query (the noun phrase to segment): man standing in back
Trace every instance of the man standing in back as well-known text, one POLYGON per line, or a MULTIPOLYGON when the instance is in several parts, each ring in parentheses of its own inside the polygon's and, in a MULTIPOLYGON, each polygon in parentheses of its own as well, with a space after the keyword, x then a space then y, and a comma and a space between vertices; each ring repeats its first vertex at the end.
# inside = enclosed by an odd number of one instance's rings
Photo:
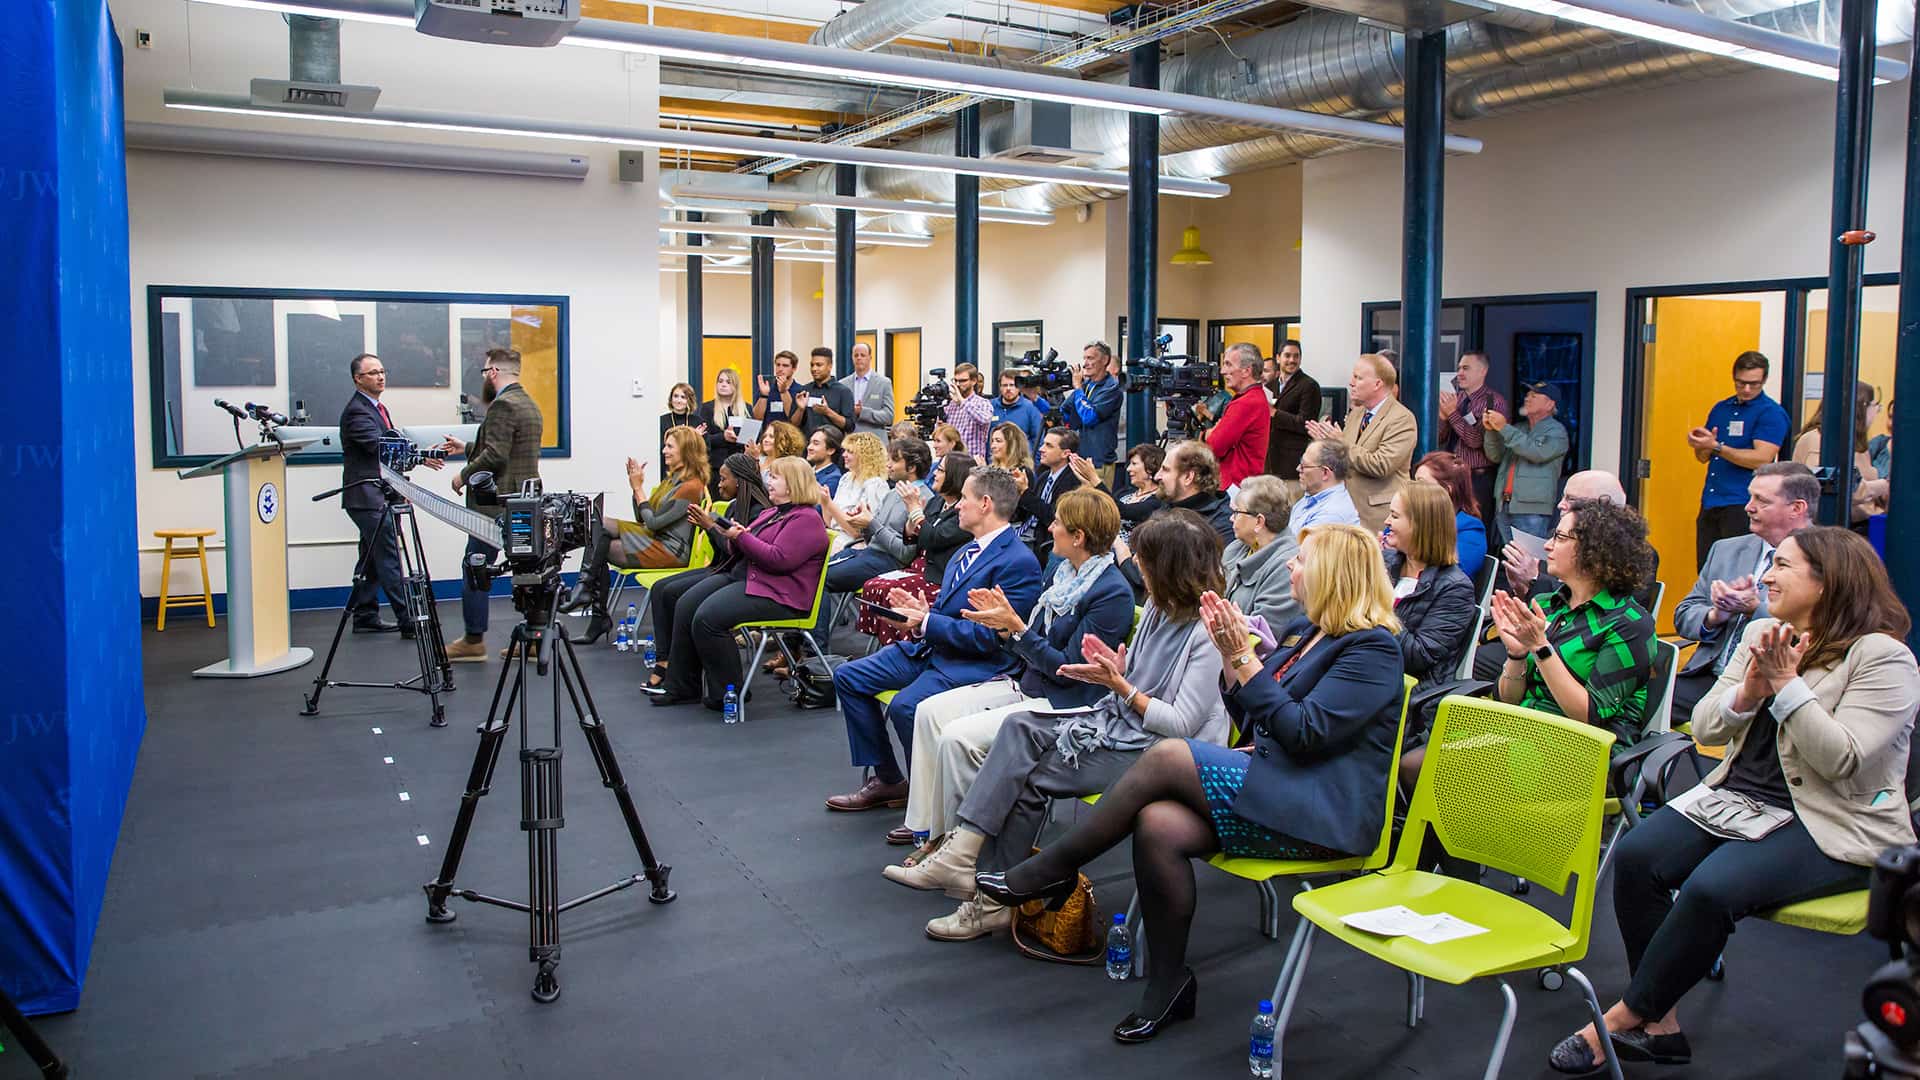
POLYGON ((1275 377, 1266 387, 1273 400, 1265 472, 1283 479, 1294 475, 1312 438, 1306 427, 1307 420, 1318 420, 1321 414, 1322 398, 1320 384, 1301 369, 1303 355, 1299 341, 1286 339, 1273 362, 1275 377))
POLYGON ((854 406, 852 390, 833 380, 833 353, 825 345, 813 348, 810 358, 811 383, 797 386, 795 404, 799 418, 799 425, 804 435, 810 436, 815 432, 825 428, 835 429, 843 436, 850 431, 854 406))
POLYGON ((854 431, 872 433, 886 441, 894 414, 893 390, 889 377, 874 372, 871 346, 864 342, 857 342, 852 348, 853 373, 840 380, 840 385, 851 391, 853 411, 851 417, 854 431))
POLYGON ((1412 456, 1417 440, 1417 419, 1396 397, 1397 372, 1384 356, 1364 353, 1357 359, 1349 379, 1349 408, 1342 427, 1317 420, 1307 422, 1308 431, 1316 438, 1343 439, 1349 451, 1350 469, 1347 482, 1363 526, 1376 534, 1383 529, 1393 496, 1408 483, 1412 456))
POLYGON ((1221 488, 1230 489, 1247 477, 1260 473, 1265 463, 1271 418, 1266 395, 1259 378, 1261 359, 1258 347, 1242 342, 1228 347, 1223 355, 1220 371, 1226 390, 1234 395, 1205 439, 1219 463, 1221 488))
POLYGON ((1484 452, 1496 465, 1495 533, 1501 546, 1511 542, 1514 528, 1545 539, 1557 524, 1558 487, 1564 459, 1570 448, 1570 437, 1564 425, 1554 418, 1558 405, 1557 389, 1547 382, 1529 386, 1521 403, 1521 420, 1512 422, 1499 412, 1489 412, 1483 419, 1485 430, 1484 452))
POLYGON ((982 392, 982 376, 972 363, 960 363, 955 366, 950 381, 953 395, 945 408, 945 419, 961 433, 962 446, 978 463, 989 460, 988 445, 994 414, 992 399, 982 392))
POLYGON ((1030 446, 1037 455, 1041 446, 1045 430, 1044 418, 1038 408, 1021 393, 1017 380, 1029 371, 1024 368, 1009 368, 999 375, 999 395, 993 401, 994 426, 1011 422, 1026 435, 1030 446))
POLYGON ((1074 374, 1074 389, 1063 404, 1062 412, 1066 425, 1080 429, 1082 453, 1100 469, 1107 486, 1112 487, 1111 467, 1117 456, 1118 416, 1124 401, 1124 394, 1118 378, 1111 373, 1113 351, 1105 342, 1095 340, 1084 347, 1082 364, 1074 374))
POLYGON ((1439 441, 1441 448, 1455 453, 1470 470, 1473 491, 1487 527, 1494 528, 1494 465, 1484 447, 1487 431, 1486 418, 1491 412, 1503 420, 1510 414, 1506 398, 1487 384, 1489 366, 1484 352, 1467 352, 1458 361, 1453 391, 1439 394, 1438 415, 1440 424, 1439 441))
POLYGON ((1710 547, 1720 539, 1741 536, 1748 531, 1747 507, 1749 482, 1759 466, 1776 460, 1789 434, 1790 422, 1785 409, 1764 393, 1770 363, 1762 353, 1751 351, 1741 353, 1733 363, 1734 395, 1713 405, 1705 426, 1692 429, 1686 438, 1697 459, 1708 464, 1696 529, 1696 565, 1704 567, 1710 547))
MULTIPOLYGON (((472 443, 463 443, 448 435, 441 446, 451 454, 464 454, 468 461, 451 482, 455 493, 465 492, 467 506, 497 513, 499 508, 491 502, 483 504, 469 482, 475 473, 491 472, 498 495, 503 498, 517 493, 525 479, 537 478, 544 420, 537 404, 519 383, 522 362, 518 349, 498 348, 487 351, 483 372, 482 399, 489 405, 472 443)), ((463 579, 462 596, 465 636, 445 646, 449 661, 480 662, 486 659, 484 638, 489 624, 489 592, 466 587, 463 579)), ((499 548, 470 536, 462 566, 476 553, 491 562, 499 548)))

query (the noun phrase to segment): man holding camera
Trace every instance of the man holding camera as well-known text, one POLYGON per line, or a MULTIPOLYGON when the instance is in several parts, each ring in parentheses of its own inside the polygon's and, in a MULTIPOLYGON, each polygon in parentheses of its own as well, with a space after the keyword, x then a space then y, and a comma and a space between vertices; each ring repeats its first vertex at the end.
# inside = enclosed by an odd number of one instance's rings
POLYGON ((895 408, 892 385, 888 377, 874 372, 871 346, 864 342, 857 342, 852 348, 853 373, 840 380, 840 385, 850 391, 852 404, 852 432, 873 433, 886 442, 893 421, 895 408))
POLYGON ((853 391, 833 380, 833 355, 830 347, 816 346, 810 356, 810 372, 814 381, 798 386, 795 403, 800 418, 798 426, 808 438, 816 431, 831 428, 843 436, 851 430, 854 402, 853 391))
POLYGON ((1074 375, 1075 388, 1064 404, 1062 411, 1067 425, 1080 429, 1085 456, 1102 470, 1107 482, 1111 484, 1110 468, 1116 457, 1118 418, 1125 396, 1118 378, 1112 374, 1112 349, 1103 341, 1093 341, 1083 349, 1083 363, 1074 375))
MULTIPOLYGON (((384 490, 378 479, 380 438, 396 428, 386 407, 379 400, 385 389, 386 373, 380 357, 364 352, 350 361, 350 373, 356 387, 343 412, 339 423, 343 463, 342 505, 359 530, 357 570, 348 602, 354 633, 384 633, 398 630, 406 639, 415 636, 403 603, 403 579, 393 521, 384 515, 384 490), (394 610, 397 622, 389 623, 380 619, 375 582, 394 610)), ((421 463, 438 471, 444 462, 430 457, 421 463)))
POLYGON ((960 432, 962 445, 977 462, 989 462, 989 437, 994 420, 994 411, 991 401, 982 391, 982 378, 977 368, 972 363, 960 363, 954 368, 951 384, 954 395, 945 408, 945 419, 960 432))
MULTIPOLYGON (((472 443, 463 443, 449 435, 440 446, 446 453, 466 455, 467 462, 451 483, 456 494, 464 491, 469 508, 491 509, 497 498, 490 496, 485 499, 469 483, 477 473, 491 473, 494 491, 503 496, 518 492, 525 479, 537 478, 544 420, 538 406, 519 382, 522 364, 520 351, 508 348, 489 349, 482 371, 482 399, 488 408, 472 443)), ((489 592, 466 586, 463 572, 462 599, 465 637, 446 645, 446 655, 451 662, 482 662, 487 657, 484 640, 489 621, 489 592)), ((462 566, 478 553, 491 563, 499 548, 470 536, 462 566)))
POLYGON ((1020 380, 1031 375, 1030 368, 1011 368, 1001 374, 999 382, 999 396, 992 402, 994 427, 1004 423, 1013 423, 1026 435, 1030 446, 1037 453, 1040 448, 1045 429, 1044 419, 1040 411, 1021 393, 1020 380))
POLYGON ((1242 341, 1226 348, 1221 365, 1221 378, 1232 399, 1205 440, 1219 462, 1221 487, 1230 489, 1247 477, 1259 474, 1264 468, 1269 435, 1270 419, 1267 397, 1260 381, 1262 358, 1257 346, 1242 341))

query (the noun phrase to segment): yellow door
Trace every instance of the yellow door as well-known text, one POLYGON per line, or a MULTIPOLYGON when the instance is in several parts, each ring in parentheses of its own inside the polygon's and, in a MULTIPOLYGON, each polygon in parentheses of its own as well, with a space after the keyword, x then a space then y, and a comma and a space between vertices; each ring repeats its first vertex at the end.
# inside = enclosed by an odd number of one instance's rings
POLYGON ((906 406, 914 397, 921 385, 921 331, 917 330, 888 331, 888 375, 892 382, 895 396, 896 418, 904 418, 906 406))
POLYGON ((1222 335, 1221 340, 1223 357, 1226 348, 1239 343, 1248 343, 1257 347, 1263 359, 1274 355, 1276 343, 1273 324, 1268 322, 1241 324, 1225 324, 1221 326, 1222 335))
POLYGON ((741 390, 751 393, 751 382, 752 347, 751 338, 746 336, 708 336, 703 338, 703 374, 702 401, 713 400, 717 376, 720 370, 730 367, 739 377, 741 390))
MULTIPOLYGON (((1892 393, 1898 331, 1897 315, 1898 285, 1870 286, 1863 288, 1860 335, 1856 371, 1857 381, 1875 386, 1882 410, 1869 431, 1869 436, 1887 432, 1885 405, 1892 393)), ((1787 405, 1794 416, 1794 436, 1810 421, 1823 391, 1827 322, 1827 289, 1810 291, 1805 323, 1803 397, 1798 408, 1787 405)), ((1791 440, 1785 450, 1790 454, 1793 448, 1791 440)))
POLYGON ((1659 577, 1667 588, 1658 621, 1662 633, 1673 633, 1672 609, 1693 585, 1697 575, 1695 528, 1707 466, 1695 458, 1685 433, 1702 424, 1713 404, 1731 395, 1731 364, 1740 352, 1760 349, 1761 301, 1668 297, 1653 301, 1654 341, 1646 346, 1642 456, 1647 474, 1640 484, 1640 508, 1649 522, 1650 541, 1661 554, 1659 577))
POLYGON ((559 410, 559 329, 558 308, 539 306, 515 306, 510 309, 510 345, 521 353, 523 366, 520 382, 539 407, 544 420, 541 443, 542 447, 558 447, 560 435, 559 410))

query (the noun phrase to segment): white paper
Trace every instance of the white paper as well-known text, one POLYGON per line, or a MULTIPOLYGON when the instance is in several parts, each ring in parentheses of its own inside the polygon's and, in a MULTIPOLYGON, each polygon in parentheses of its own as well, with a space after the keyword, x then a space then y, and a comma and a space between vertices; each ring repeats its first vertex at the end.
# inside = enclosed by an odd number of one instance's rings
POLYGON ((1545 549, 1545 538, 1517 529, 1511 529, 1512 542, 1522 549, 1528 557, 1538 561, 1544 561, 1547 557, 1545 549))
POLYGON ((1342 923, 1365 932, 1391 937, 1406 936, 1426 944, 1436 944, 1486 933, 1486 929, 1446 913, 1423 915, 1401 905, 1345 915, 1342 923))

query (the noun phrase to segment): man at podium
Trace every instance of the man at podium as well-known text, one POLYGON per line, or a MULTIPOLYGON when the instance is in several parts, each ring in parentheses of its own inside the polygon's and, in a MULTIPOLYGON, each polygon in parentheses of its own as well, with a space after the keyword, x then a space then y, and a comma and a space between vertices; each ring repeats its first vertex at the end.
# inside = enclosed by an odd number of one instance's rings
MULTIPOLYGON (((339 424, 343 462, 342 505, 359 531, 359 564, 366 563, 371 576, 354 582, 348 605, 353 614, 352 629, 357 633, 399 632, 411 639, 414 631, 405 618, 401 569, 393 520, 383 515, 384 495, 380 484, 358 482, 379 479, 379 439, 397 429, 386 406, 380 402, 386 383, 384 364, 376 354, 362 353, 350 361, 350 374, 356 388, 344 410, 339 424), (375 582, 394 610, 397 622, 381 620, 375 582)), ((444 462, 430 458, 422 463, 437 471, 444 462)))
MULTIPOLYGON (((522 363, 519 351, 508 347, 488 350, 482 372, 482 400, 488 407, 472 443, 463 443, 449 435, 440 446, 450 453, 467 455, 467 462, 452 482, 455 493, 465 491, 468 507, 492 509, 492 498, 485 501, 467 483, 474 473, 491 472, 499 496, 518 492, 524 480, 537 477, 544 420, 536 402, 519 383, 522 363)), ((484 637, 488 627, 489 593, 467 587, 463 582, 464 637, 447 645, 445 653, 451 662, 478 662, 486 660, 484 637)), ((482 554, 491 562, 499 549, 470 536, 466 555, 482 554)))

